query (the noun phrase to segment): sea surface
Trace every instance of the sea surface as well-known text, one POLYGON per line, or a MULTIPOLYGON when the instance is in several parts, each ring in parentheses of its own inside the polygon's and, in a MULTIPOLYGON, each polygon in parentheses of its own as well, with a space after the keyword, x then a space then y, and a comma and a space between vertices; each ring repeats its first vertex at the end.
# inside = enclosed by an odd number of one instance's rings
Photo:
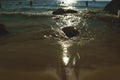
POLYGON ((120 52, 119 48, 120 40, 120 24, 119 20, 116 15, 112 15, 107 13, 102 10, 108 2, 104 1, 91 2, 90 0, 88 3, 88 7, 86 7, 84 1, 78 1, 72 4, 63 5, 59 5, 60 1, 42 0, 44 1, 38 0, 34 0, 32 7, 29 3, 29 1, 20 0, 20 1, 16 0, 16 1, 5 0, 1 2, 3 7, 0 9, 0 23, 5 25, 9 33, 5 35, 0 36, 0 80, 100 80, 119 80, 120 68, 120 52), (67 27, 74 27, 79 31, 79 35, 71 38, 67 37, 61 29, 67 27), (78 11, 78 13, 72 14, 57 15, 53 15, 52 12, 58 8, 73 9, 78 11))
MULTIPOLYGON (((82 8, 85 8, 86 6, 86 1, 76 1, 72 3, 68 3, 67 5, 67 0, 66 1, 61 7, 60 3, 61 5, 61 1, 59 0, 51 0, 53 1, 49 0, 33 0, 32 3, 32 7, 30 4, 30 0, 2 0, 1 2, 3 9, 10 10, 8 9, 15 11, 22 11, 37 12, 43 12, 56 9, 61 8, 67 8, 69 7, 67 6, 72 7, 78 10, 82 8)), ((88 1, 88 7, 91 8, 102 8, 106 6, 106 4, 110 2, 111 1, 94 1, 96 2, 92 1, 88 1)))

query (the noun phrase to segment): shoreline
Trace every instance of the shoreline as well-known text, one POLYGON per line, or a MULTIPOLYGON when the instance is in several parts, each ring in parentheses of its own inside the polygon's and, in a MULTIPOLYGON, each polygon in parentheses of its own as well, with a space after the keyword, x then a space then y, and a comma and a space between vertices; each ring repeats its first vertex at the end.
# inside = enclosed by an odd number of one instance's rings
MULTIPOLYGON (((52 71, 50 71, 46 69, 46 71, 34 72, 34 69, 38 70, 43 68, 46 67, 50 68, 50 67, 54 68, 58 68, 57 65, 59 63, 58 59, 62 58, 61 55, 63 52, 62 48, 60 44, 58 44, 56 39, 47 38, 43 38, 44 36, 44 32, 45 34, 48 29, 49 28, 44 25, 39 25, 44 23, 45 24, 50 25, 52 22, 53 24, 51 16, 43 16, 37 17, 40 15, 33 14, 30 16, 26 18, 25 16, 29 16, 25 14, 14 13, 10 14, 1 14, 0 17, 2 16, 2 19, 0 19, 1 22, 6 23, 9 30, 13 31, 13 32, 18 30, 19 34, 15 33, 15 35, 13 36, 4 36, 2 37, 7 37, 2 39, 0 38, 1 42, 6 42, 5 41, 9 43, 4 45, 0 44, 0 63, 3 63, 0 65, 1 71, 6 74, 4 74, 0 73, 1 74, 6 77, 7 76, 9 76, 12 80, 16 79, 21 80, 28 80, 26 79, 33 80, 43 79, 47 80, 51 79, 52 80, 59 80, 55 70, 51 69, 50 70, 52 71), (23 17, 18 17, 16 20, 16 16, 22 16, 20 15, 24 15, 23 17), (23 72, 19 73, 19 69, 23 70, 23 72), (6 17, 6 15, 10 16, 11 17, 6 17), (46 79, 46 76, 50 77, 46 79), (24 71, 27 70, 27 69, 31 69, 27 71, 24 71), (31 16, 35 16, 34 18, 31 16), (16 73, 16 77, 15 79, 15 75, 16 73), (22 24, 25 23, 27 24, 22 24), (33 74, 33 79, 32 77, 33 74)), ((77 52, 78 53, 80 54, 81 58, 79 62, 80 79, 83 80, 98 80, 99 77, 100 79, 101 80, 115 80, 119 79, 119 75, 116 74, 120 73, 120 62, 119 55, 120 57, 119 50, 119 42, 120 44, 119 35, 120 37, 119 30, 119 23, 117 18, 116 15, 106 14, 103 13, 105 12, 93 11, 88 11, 88 12, 81 14, 76 15, 86 19, 88 23, 88 28, 93 31, 93 34, 95 34, 95 40, 92 41, 84 45, 72 44, 74 45, 70 47, 69 52, 69 53, 73 54, 77 52)), ((5 80, 11 80, 6 78, 5 80)))

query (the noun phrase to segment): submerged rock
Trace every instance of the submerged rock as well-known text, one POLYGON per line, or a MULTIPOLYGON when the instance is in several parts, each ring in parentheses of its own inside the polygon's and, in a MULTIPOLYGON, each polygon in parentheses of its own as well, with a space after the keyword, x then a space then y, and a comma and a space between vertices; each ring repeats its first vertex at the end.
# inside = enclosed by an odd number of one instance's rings
POLYGON ((69 9, 64 9, 60 8, 54 11, 53 12, 52 14, 56 15, 60 15, 68 13, 77 13, 77 11, 69 9))
POLYGON ((104 9, 106 11, 113 14, 117 14, 118 12, 119 9, 120 11, 120 1, 118 0, 113 0, 109 3, 108 4, 104 9))
POLYGON ((74 27, 65 27, 63 28, 62 29, 62 30, 65 34, 67 37, 71 38, 79 35, 79 31, 74 27))
POLYGON ((0 24, 0 35, 4 35, 9 33, 8 32, 5 25, 4 24, 0 24))

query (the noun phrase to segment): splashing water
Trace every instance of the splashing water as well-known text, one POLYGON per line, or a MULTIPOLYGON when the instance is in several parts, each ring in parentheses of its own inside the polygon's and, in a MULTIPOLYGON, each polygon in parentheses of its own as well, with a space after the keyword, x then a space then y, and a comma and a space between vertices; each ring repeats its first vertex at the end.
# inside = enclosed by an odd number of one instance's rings
POLYGON ((94 36, 89 29, 87 23, 87 19, 82 17, 83 16, 78 16, 74 14, 67 14, 63 15, 57 15, 53 17, 53 20, 55 20, 56 24, 57 25, 52 27, 53 33, 57 36, 55 36, 58 40, 59 38, 58 43, 60 44, 62 51, 62 61, 65 67, 65 69, 64 67, 65 71, 66 79, 69 80, 77 80, 77 75, 73 74, 75 73, 74 68, 76 66, 76 62, 80 59, 80 57, 79 53, 72 53, 68 50, 75 44, 80 45, 80 46, 84 45, 92 40, 94 40, 94 36), (64 27, 75 27, 80 33, 80 35, 72 37, 72 38, 67 37, 63 31, 62 32, 62 28, 66 28, 64 27), (75 77, 76 75, 76 79, 75 77), (72 55, 73 54, 75 55, 72 55))
POLYGON ((64 28, 69 27, 73 27, 77 30, 79 31, 80 35, 70 38, 70 39, 77 40, 84 40, 82 39, 86 40, 84 39, 89 40, 90 40, 94 38, 94 36, 89 29, 87 23, 87 19, 82 17, 83 16, 78 16, 74 14, 67 14, 63 15, 57 15, 53 17, 53 21, 54 19, 56 23, 56 26, 52 26, 52 30, 53 30, 55 36, 60 39, 63 38, 68 39, 68 38, 62 30, 64 28))

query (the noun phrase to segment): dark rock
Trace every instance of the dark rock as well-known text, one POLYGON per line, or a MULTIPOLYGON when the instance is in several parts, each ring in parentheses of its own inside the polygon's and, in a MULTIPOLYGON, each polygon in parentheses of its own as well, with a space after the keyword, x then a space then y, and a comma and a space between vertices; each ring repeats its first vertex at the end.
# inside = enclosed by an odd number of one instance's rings
POLYGON ((1 1, 1 0, 0 1, 0 8, 2 8, 1 1))
POLYGON ((56 15, 60 15, 68 13, 77 13, 77 11, 69 9, 64 9, 60 8, 54 11, 53 12, 52 14, 56 15))
POLYGON ((54 11, 53 12, 52 14, 63 14, 64 10, 65 9, 60 8, 54 11))
POLYGON ((63 28, 62 29, 63 33, 64 32, 67 37, 71 38, 75 36, 78 36, 79 35, 79 31, 74 27, 65 27, 63 28))
POLYGON ((4 35, 9 33, 8 32, 4 24, 0 24, 0 35, 4 35))
POLYGON ((120 0, 113 0, 109 3, 108 4, 104 9, 106 11, 113 14, 118 14, 118 10, 120 10, 120 0))
POLYGON ((65 11, 67 12, 65 13, 77 13, 77 11, 69 9, 65 11))
POLYGON ((0 9, 1 7, 1 2, 0 4, 0 9))

